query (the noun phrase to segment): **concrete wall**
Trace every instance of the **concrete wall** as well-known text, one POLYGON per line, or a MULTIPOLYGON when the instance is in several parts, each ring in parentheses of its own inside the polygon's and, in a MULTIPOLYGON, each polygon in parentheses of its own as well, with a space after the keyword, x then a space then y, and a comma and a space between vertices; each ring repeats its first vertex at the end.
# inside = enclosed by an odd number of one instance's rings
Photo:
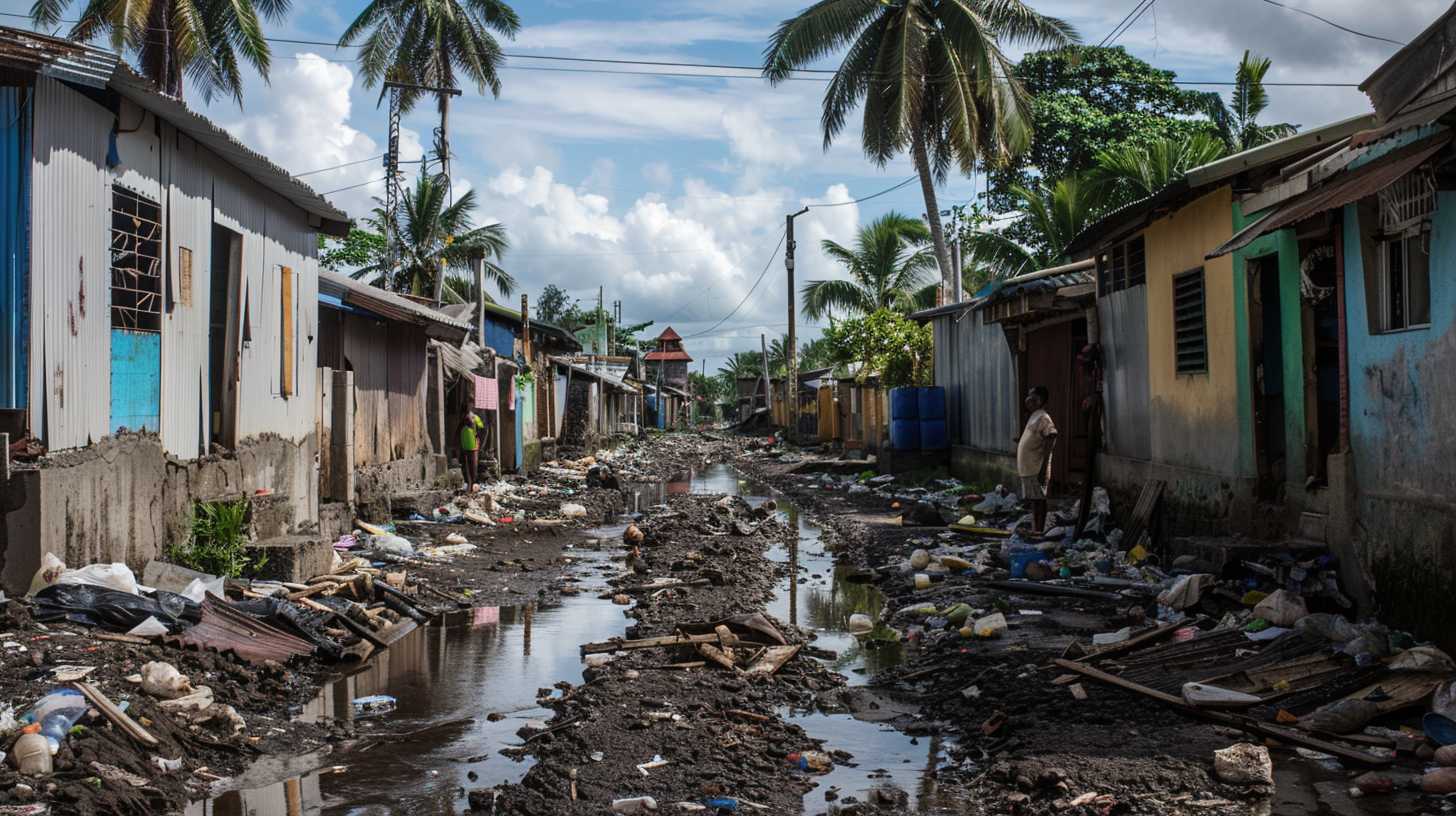
POLYGON ((1456 409, 1456 281, 1450 273, 1452 260, 1456 260, 1456 193, 1440 192, 1430 238, 1431 325, 1393 333, 1372 332, 1369 304, 1378 294, 1367 286, 1376 277, 1365 272, 1376 263, 1371 232, 1378 227, 1374 209, 1350 204, 1343 213, 1350 394, 1350 430, 1358 516, 1357 541, 1364 568, 1374 577, 1374 595, 1385 619, 1452 649, 1456 644, 1449 622, 1456 618, 1456 597, 1449 591, 1456 579, 1456 409))
POLYGON ((250 497, 263 487, 273 491, 274 511, 296 528, 313 526, 317 515, 316 441, 311 433, 298 443, 272 435, 245 440, 233 454, 184 461, 165 453, 158 436, 151 434, 123 434, 75 451, 52 455, 39 467, 16 472, 12 487, 24 495, 17 508, 4 516, 7 543, 0 580, 7 593, 24 593, 45 552, 54 553, 70 566, 119 561, 137 570, 185 537, 188 509, 193 502, 250 497))
POLYGON ((952 476, 977 487, 990 488, 997 484, 1005 484, 1009 490, 1020 491, 1014 455, 1004 453, 997 451, 988 451, 964 445, 952 445, 950 449, 950 471, 952 476))

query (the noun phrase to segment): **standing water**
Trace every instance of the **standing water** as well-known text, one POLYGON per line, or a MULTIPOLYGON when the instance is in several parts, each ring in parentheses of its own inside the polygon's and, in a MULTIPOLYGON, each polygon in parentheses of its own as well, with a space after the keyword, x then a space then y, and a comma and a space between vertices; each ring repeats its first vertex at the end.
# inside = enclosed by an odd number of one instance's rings
MULTIPOLYGON (((601 571, 579 569, 583 592, 554 604, 478 608, 448 615, 442 623, 420 628, 372 659, 361 671, 327 685, 300 716, 354 721, 363 748, 345 753, 265 761, 235 781, 235 789, 189 806, 186 816, 379 816, 396 813, 458 813, 466 809, 466 790, 521 780, 533 762, 503 757, 501 749, 522 744, 516 733, 528 721, 549 719, 551 711, 537 705, 537 691, 563 681, 578 683, 583 679, 578 644, 621 636, 626 625, 619 606, 598 598, 601 571), (395 696, 396 710, 377 717, 355 718, 352 700, 375 693, 395 696), (494 723, 485 715, 495 712, 506 715, 494 723)), ((817 647, 838 653, 829 666, 857 685, 900 659, 900 645, 879 633, 860 639, 847 632, 848 616, 859 611, 877 619, 884 599, 873 586, 841 580, 842 572, 821 542, 821 529, 780 498, 781 517, 798 531, 796 543, 772 546, 768 558, 792 565, 766 610, 780 620, 815 631, 817 647)), ((934 771, 944 757, 939 739, 916 740, 893 729, 846 715, 787 710, 782 714, 829 747, 853 753, 857 766, 837 765, 804 800, 805 814, 829 813, 826 789, 863 800, 870 789, 890 784, 908 793, 912 813, 936 813, 934 771)), ((755 506, 768 499, 770 492, 741 478, 732 468, 718 463, 682 479, 632 489, 632 509, 644 509, 675 493, 740 495, 755 506)), ((581 567, 600 566, 606 554, 577 550, 581 567)), ((621 535, 622 526, 587 533, 605 539, 621 535)))

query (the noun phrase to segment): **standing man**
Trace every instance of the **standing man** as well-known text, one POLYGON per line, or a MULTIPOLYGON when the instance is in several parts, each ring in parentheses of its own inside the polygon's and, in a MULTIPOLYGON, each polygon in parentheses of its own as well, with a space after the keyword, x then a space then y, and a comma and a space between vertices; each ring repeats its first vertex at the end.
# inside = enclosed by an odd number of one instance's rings
POLYGON ((474 492, 478 482, 479 450, 482 433, 485 428, 485 423, 476 413, 473 406, 466 406, 462 413, 459 427, 462 462, 467 492, 474 492))
POLYGON ((1055 424, 1044 407, 1049 399, 1049 390, 1044 386, 1037 385, 1031 388, 1025 397, 1024 404, 1030 415, 1018 443, 1017 454, 1017 465, 1023 498, 1031 508, 1033 516, 1033 535, 1041 535, 1045 530, 1047 507, 1047 487, 1049 483, 1052 454, 1058 434, 1055 424))

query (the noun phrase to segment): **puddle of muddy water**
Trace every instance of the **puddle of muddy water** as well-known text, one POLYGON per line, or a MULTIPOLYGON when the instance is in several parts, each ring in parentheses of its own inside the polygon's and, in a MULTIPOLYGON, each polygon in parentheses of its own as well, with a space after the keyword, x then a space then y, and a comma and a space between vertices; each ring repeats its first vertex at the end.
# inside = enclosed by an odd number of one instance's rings
MULTIPOLYGON (((694 493, 739 495, 755 506, 774 496, 781 516, 797 533, 797 545, 771 547, 768 558, 791 565, 786 578, 778 585, 766 611, 781 620, 815 631, 815 646, 838 654, 828 665, 854 685, 865 685, 874 675, 900 662, 903 646, 882 628, 868 638, 858 638, 847 631, 849 616, 860 612, 878 619, 885 598, 873 585, 842 580, 847 568, 839 566, 822 542, 822 529, 781 496, 747 479, 726 464, 715 464, 692 476, 688 490, 694 493)), ((884 725, 859 720, 847 714, 828 715, 810 711, 787 711, 783 714, 829 748, 853 753, 855 766, 838 765, 829 774, 815 777, 818 787, 804 797, 805 814, 827 814, 848 796, 864 801, 869 790, 889 784, 909 794, 909 813, 948 813, 955 803, 942 800, 934 782, 935 771, 944 759, 946 744, 936 737, 913 738, 884 725), (839 794, 836 802, 825 801, 825 792, 832 788, 839 794)))

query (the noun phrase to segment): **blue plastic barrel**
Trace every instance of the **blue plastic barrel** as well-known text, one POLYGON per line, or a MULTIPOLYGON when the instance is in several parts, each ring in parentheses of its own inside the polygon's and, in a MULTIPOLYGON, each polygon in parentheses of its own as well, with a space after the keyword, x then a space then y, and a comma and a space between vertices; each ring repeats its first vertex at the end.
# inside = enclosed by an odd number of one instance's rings
POLYGON ((944 387, 937 386, 917 388, 919 393, 918 406, 918 418, 922 420, 942 420, 946 418, 946 396, 944 387))
POLYGON ((920 424, 918 420, 912 419, 900 419, 890 421, 890 442, 893 449, 901 451, 915 451, 920 449, 920 424))
POLYGON ((890 404, 891 420, 915 420, 919 418, 919 389, 912 387, 901 387, 890 390, 890 404))
POLYGON ((945 450, 948 446, 946 419, 920 419, 920 444, 922 450, 932 451, 945 450))

